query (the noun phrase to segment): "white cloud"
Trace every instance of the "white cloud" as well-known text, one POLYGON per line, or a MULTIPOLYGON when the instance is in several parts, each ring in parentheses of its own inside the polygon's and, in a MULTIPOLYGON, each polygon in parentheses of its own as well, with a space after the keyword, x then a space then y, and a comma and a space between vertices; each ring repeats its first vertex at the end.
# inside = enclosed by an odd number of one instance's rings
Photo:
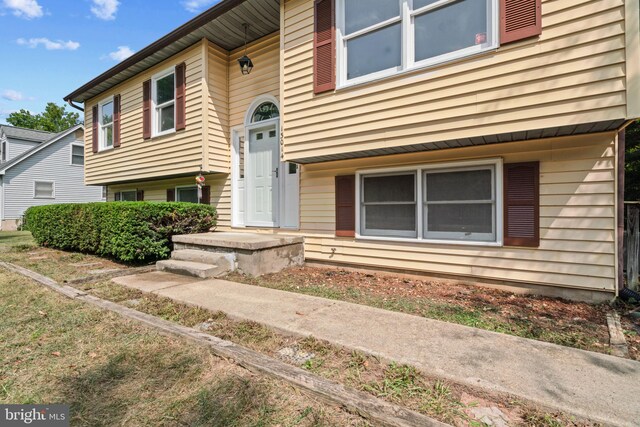
POLYGON ((118 0, 92 0, 93 4, 91 8, 91 12, 98 18, 104 20, 114 20, 120 3, 118 0))
POLYGON ((17 44, 24 46, 27 46, 31 48, 35 48, 42 44, 47 50, 76 50, 80 47, 80 43, 72 41, 71 40, 67 41, 59 40, 53 41, 47 38, 35 38, 27 39, 21 38, 17 40, 17 44))
POLYGON ((42 7, 38 4, 37 0, 3 0, 3 5, 7 8, 12 10, 15 16, 22 17, 28 19, 38 18, 43 16, 43 12, 42 7))
POLYGON ((120 62, 134 54, 134 51, 132 50, 127 46, 119 46, 117 50, 108 54, 108 57, 113 60, 118 61, 120 62))
POLYGON ((3 99, 11 101, 21 101, 25 98, 24 97, 22 93, 15 90, 9 89, 3 91, 1 95, 3 99))
POLYGON ((196 13, 213 4, 218 2, 218 0, 188 0, 181 2, 187 11, 194 13, 196 13))

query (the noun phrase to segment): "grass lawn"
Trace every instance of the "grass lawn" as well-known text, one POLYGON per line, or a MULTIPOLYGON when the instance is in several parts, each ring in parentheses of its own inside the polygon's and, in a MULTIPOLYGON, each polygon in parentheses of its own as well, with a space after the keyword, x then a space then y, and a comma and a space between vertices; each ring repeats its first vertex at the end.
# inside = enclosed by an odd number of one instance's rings
POLYGON ((34 246, 35 244, 30 232, 24 231, 0 231, 0 251, 5 251, 10 250, 16 247, 21 247, 25 248, 34 246))
POLYGON ((234 320, 220 312, 212 312, 201 308, 175 302, 167 298, 118 285, 110 281, 73 285, 88 293, 176 323, 195 328, 305 369, 329 379, 369 393, 377 397, 422 413, 455 426, 483 426, 472 414, 473 407, 495 407, 500 409, 512 426, 558 427, 567 425, 578 426, 592 426, 587 422, 581 422, 561 413, 547 413, 535 406, 508 396, 488 392, 454 384, 424 375, 414 367, 381 360, 376 357, 347 349, 310 337, 302 338, 285 335, 255 322, 234 320))
POLYGON ((0 232, 0 261, 10 262, 35 271, 62 283, 67 281, 85 278, 89 276, 133 268, 131 266, 94 255, 63 251, 36 246, 29 232, 0 232))
POLYGON ((0 271, 0 337, 0 403, 66 403, 71 405, 72 425, 85 426, 125 425, 130 426, 276 426, 367 425, 364 421, 339 409, 323 405, 288 385, 250 372, 212 355, 209 351, 184 340, 167 337, 118 316, 65 298, 38 286, 20 276, 0 271))

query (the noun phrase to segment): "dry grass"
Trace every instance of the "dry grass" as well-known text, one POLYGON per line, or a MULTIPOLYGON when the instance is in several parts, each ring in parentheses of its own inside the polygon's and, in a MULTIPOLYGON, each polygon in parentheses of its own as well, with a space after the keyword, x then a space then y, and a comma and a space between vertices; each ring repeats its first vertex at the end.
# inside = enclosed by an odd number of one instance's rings
POLYGON ((9 243, 4 246, 4 250, 0 250, 0 261, 10 262, 40 273, 61 283, 85 278, 103 271, 113 271, 131 269, 131 266, 103 258, 94 255, 63 251, 39 247, 30 244, 16 243, 9 243))
POLYGON ((519 295, 503 291, 470 285, 433 280, 408 278, 395 275, 366 273, 324 268, 300 267, 256 278, 235 274, 228 275, 228 280, 259 286, 355 303, 424 317, 566 346, 604 353, 610 352, 606 312, 616 309, 620 312, 630 349, 631 358, 640 359, 640 321, 625 315, 630 308, 622 305, 592 304, 531 295, 519 295))
POLYGON ((527 420, 557 419, 568 425, 592 425, 584 422, 577 422, 564 414, 549 414, 537 407, 496 394, 491 394, 428 377, 410 366, 393 364, 363 353, 353 352, 310 337, 300 338, 283 335, 257 323, 232 320, 223 313, 214 313, 201 308, 174 302, 170 299, 124 287, 109 281, 78 286, 82 289, 99 297, 123 304, 144 312, 191 327, 196 327, 216 336, 294 364, 291 360, 280 356, 278 351, 285 347, 298 349, 306 354, 313 354, 313 358, 297 365, 321 376, 370 393, 381 398, 458 426, 481 425, 471 414, 469 410, 477 406, 494 406, 500 408, 509 419, 510 425, 535 426, 547 425, 527 420))
POLYGON ((320 426, 367 425, 361 418, 321 404, 286 384, 250 372, 213 356, 209 351, 180 339, 168 338, 116 315, 68 300, 17 275, 0 272, 0 318, 0 360, 0 403, 66 403, 71 405, 72 424, 82 426, 126 425, 131 426, 320 426))

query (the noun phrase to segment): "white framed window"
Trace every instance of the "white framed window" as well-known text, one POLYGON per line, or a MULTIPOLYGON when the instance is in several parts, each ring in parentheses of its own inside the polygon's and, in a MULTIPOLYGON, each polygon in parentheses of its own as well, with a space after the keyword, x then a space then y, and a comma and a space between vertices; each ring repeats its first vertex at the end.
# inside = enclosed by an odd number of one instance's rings
POLYGON ((360 0, 337 0, 336 23, 338 78, 338 86, 343 87, 393 75, 402 72, 450 61, 496 48, 498 44, 498 15, 497 0, 369 0, 365 2, 360 0))
POLYGON ((113 97, 111 97, 99 103, 98 114, 99 112, 99 150, 105 150, 113 148, 114 140, 113 142, 114 133, 113 135, 114 127, 113 121, 114 117, 114 102, 113 97))
POLYGON ((102 199, 106 200, 108 196, 108 187, 106 186, 102 186, 102 199))
POLYGON ((357 238, 471 244, 502 245, 502 159, 482 160, 441 164, 433 164, 395 169, 361 171, 357 173, 356 198, 357 238))
POLYGON ((51 199, 55 198, 55 185, 54 181, 34 181, 34 198, 39 199, 51 199))
POLYGON ((417 194, 416 171, 399 171, 385 174, 363 174, 360 179, 361 193, 361 234, 371 236, 417 237, 417 222, 416 218, 417 208, 417 194))
POLYGON ((80 166, 84 165, 84 146, 80 144, 71 144, 71 165, 76 165, 80 166))
POLYGON ((176 187, 176 201, 179 202, 199 203, 198 192, 197 186, 182 186, 180 187, 176 187))
POLYGON ((176 94, 175 85, 175 69, 172 68, 156 75, 152 79, 152 92, 153 114, 152 127, 154 136, 158 136, 170 133, 175 132, 175 98, 176 94))

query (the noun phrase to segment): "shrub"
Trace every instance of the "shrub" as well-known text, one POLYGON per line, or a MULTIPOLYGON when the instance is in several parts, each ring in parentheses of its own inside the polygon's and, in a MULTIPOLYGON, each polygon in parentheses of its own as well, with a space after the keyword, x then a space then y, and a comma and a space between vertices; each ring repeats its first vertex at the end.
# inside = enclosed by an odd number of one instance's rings
POLYGON ((216 225, 216 210, 212 206, 187 203, 112 202, 112 203, 63 204, 31 207, 25 212, 25 225, 39 245, 65 250, 71 250, 111 257, 121 261, 132 262, 152 261, 169 257, 172 248, 171 236, 178 234, 188 234, 205 232, 216 225))

